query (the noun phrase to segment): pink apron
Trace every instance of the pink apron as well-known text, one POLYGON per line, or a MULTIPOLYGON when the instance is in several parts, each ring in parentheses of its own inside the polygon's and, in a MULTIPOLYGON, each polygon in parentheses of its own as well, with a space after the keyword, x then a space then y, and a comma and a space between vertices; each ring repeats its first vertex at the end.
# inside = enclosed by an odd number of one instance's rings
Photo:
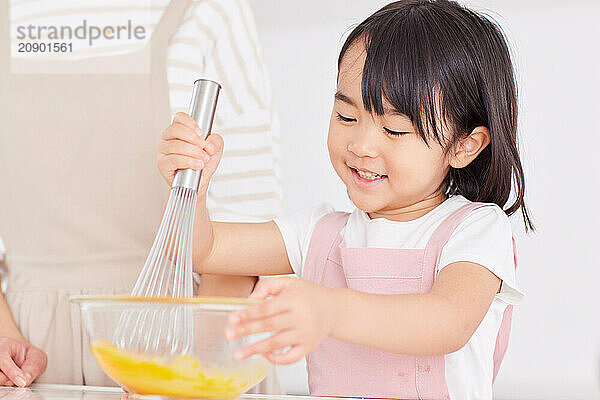
MULTIPOLYGON (((346 248, 342 245, 341 229, 346 225, 349 214, 340 212, 328 214, 319 220, 312 236, 303 273, 303 278, 323 286, 345 288, 371 293, 390 294, 428 293, 433 285, 442 249, 455 229, 468 213, 475 209, 492 205, 483 203, 472 203, 463 206, 446 218, 434 232, 424 249, 346 248)), ((411 399, 449 399, 445 376, 445 356, 413 356, 392 353, 327 337, 316 350, 307 356, 307 365, 310 394, 319 396, 373 397, 411 399)), ((509 305, 505 310, 497 338, 494 355, 494 381, 507 348, 513 307, 509 305)), ((513 237, 513 246, 516 267, 516 251, 513 237)))

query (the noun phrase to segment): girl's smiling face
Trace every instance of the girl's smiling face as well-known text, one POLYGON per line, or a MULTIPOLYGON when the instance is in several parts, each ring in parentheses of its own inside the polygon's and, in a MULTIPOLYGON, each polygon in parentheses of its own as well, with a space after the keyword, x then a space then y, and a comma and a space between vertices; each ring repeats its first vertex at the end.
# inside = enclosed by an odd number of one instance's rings
POLYGON ((346 186, 352 202, 360 209, 368 213, 371 218, 385 218, 398 221, 406 221, 420 217, 444 201, 445 196, 439 189, 449 169, 449 159, 442 147, 436 140, 428 140, 429 144, 425 143, 408 117, 398 113, 384 100, 385 113, 380 116, 369 112, 363 107, 361 86, 363 69, 366 53, 362 45, 356 43, 349 47, 340 64, 336 94, 329 127, 328 148, 331 161, 335 170, 346 186))

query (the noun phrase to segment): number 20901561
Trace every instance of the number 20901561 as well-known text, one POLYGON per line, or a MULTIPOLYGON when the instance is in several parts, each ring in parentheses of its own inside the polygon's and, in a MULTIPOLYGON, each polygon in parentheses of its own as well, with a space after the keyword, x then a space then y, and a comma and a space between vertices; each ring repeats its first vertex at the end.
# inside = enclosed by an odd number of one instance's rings
POLYGON ((35 42, 32 43, 28 42, 19 42, 18 45, 18 52, 21 53, 25 52, 28 53, 34 53, 38 52, 40 53, 44 52, 51 53, 59 53, 72 52, 72 43, 47 43, 43 42, 39 43, 35 42))

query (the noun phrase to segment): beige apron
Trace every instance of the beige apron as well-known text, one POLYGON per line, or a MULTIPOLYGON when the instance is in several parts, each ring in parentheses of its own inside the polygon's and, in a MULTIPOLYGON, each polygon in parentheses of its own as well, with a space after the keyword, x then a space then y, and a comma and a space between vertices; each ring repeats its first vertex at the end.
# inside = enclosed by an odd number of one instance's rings
MULTIPOLYGON (((82 64, 78 67, 104 65, 108 71, 139 64, 140 60, 151 60, 150 73, 62 74, 10 74, 8 0, 0 0, 0 232, 7 248, 8 282, 6 298, 21 331, 27 340, 44 350, 48 356, 48 368, 37 382, 72 384, 114 385, 97 366, 82 328, 80 311, 67 300, 71 294, 114 294, 129 293, 153 241, 169 191, 158 173, 155 162, 155 148, 161 133, 170 124, 170 113, 166 61, 169 38, 177 31, 190 0, 177 0, 170 3, 149 40, 141 51, 129 54, 65 62, 82 64)), ((277 381, 272 374, 255 390, 262 393, 280 393, 277 381)), ((61 71, 61 62, 43 66, 61 71)))

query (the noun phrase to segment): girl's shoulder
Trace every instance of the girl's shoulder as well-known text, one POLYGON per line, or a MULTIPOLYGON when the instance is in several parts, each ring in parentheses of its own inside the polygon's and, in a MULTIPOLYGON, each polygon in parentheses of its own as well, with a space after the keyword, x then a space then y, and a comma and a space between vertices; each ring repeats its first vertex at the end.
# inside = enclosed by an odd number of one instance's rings
MULTIPOLYGON (((512 237, 512 230, 510 220, 508 216, 501 207, 494 203, 477 203, 480 207, 476 207, 466 214, 457 227, 457 229, 469 229, 469 227, 477 227, 480 229, 485 230, 493 228, 497 231, 502 231, 505 233, 509 233, 512 237)), ((454 212, 466 204, 472 204, 474 203, 462 196, 453 196, 457 198, 452 212, 454 212)))
POLYGON ((284 241, 289 260, 293 270, 298 276, 302 276, 302 270, 304 262, 310 243, 310 239, 315 228, 319 220, 326 215, 333 213, 335 210, 331 204, 325 203, 317 205, 303 208, 287 214, 274 218, 274 221, 280 231, 284 241))
MULTIPOLYGON (((463 207, 470 205, 474 207, 465 214, 465 219, 478 219, 486 216, 492 219, 497 219, 498 221, 509 222, 509 219, 506 213, 496 203, 474 202, 461 195, 452 195, 434 211, 438 211, 436 217, 436 218, 441 220, 445 219, 456 212, 463 207)), ((436 214, 433 211, 432 214, 436 214)))
MULTIPOLYGON (((475 207, 467 213, 458 221, 454 221, 454 228, 450 231, 448 240, 444 247, 442 253, 459 253, 464 255, 468 254, 488 257, 496 253, 501 257, 505 257, 508 253, 512 254, 513 240, 513 234, 510 220, 506 213, 497 204, 491 203, 480 203, 482 207, 475 207)), ((448 217, 465 204, 474 204, 465 198, 457 200, 455 211, 449 213, 448 217)))
MULTIPOLYGON (((520 290, 516 283, 516 251, 510 219, 500 206, 492 203, 482 203, 486 206, 473 209, 460 221, 451 234, 447 242, 442 248, 437 267, 437 272, 454 262, 465 261, 475 263, 489 270, 503 281, 501 292, 495 296, 510 304, 519 304, 524 297, 524 293, 520 290)), ((461 202, 465 204, 471 203, 465 199, 469 203, 461 202)))
POLYGON ((323 217, 336 211, 332 205, 328 203, 323 203, 316 205, 302 208, 292 212, 274 218, 274 221, 282 231, 292 232, 303 240, 310 235, 319 220, 323 217))

